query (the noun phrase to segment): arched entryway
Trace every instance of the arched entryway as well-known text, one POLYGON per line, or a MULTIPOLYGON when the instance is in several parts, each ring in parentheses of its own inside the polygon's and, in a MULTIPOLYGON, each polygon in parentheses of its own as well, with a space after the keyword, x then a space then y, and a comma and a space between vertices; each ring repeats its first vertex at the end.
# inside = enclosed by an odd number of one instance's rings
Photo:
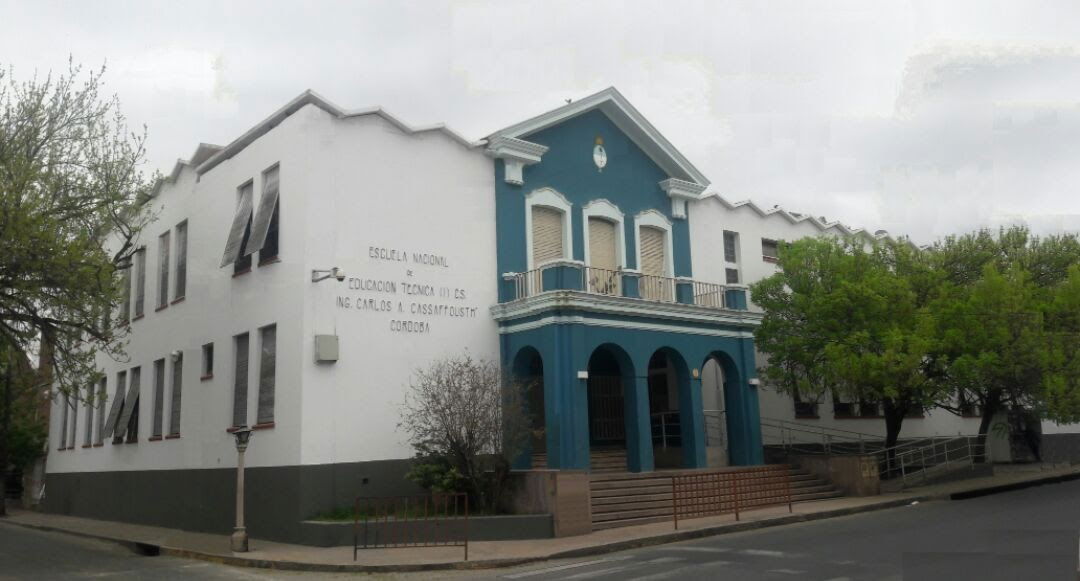
POLYGON ((632 412, 628 404, 627 390, 633 388, 633 370, 628 355, 620 348, 613 345, 602 345, 594 350, 588 362, 588 377, 587 382, 589 440, 591 461, 590 466, 593 471, 608 470, 627 470, 628 435, 634 431, 632 412))
POLYGON ((706 452, 709 466, 717 465, 738 465, 753 464, 755 455, 750 449, 755 446, 749 423, 758 421, 756 404, 749 412, 748 396, 742 374, 734 359, 724 351, 715 351, 707 357, 702 366, 702 406, 707 445, 706 452), (756 417, 749 417, 751 413, 756 417))
POLYGON ((529 432, 527 448, 515 463, 517 468, 548 468, 547 454, 545 402, 543 361, 539 351, 531 347, 524 347, 515 356, 512 366, 511 388, 518 391, 523 412, 526 416, 529 432))
POLYGON ((648 386, 651 434, 654 460, 656 468, 683 468, 692 466, 694 462, 687 457, 687 445, 693 446, 692 421, 688 423, 685 415, 692 405, 687 398, 689 390, 689 374, 684 359, 677 351, 667 348, 662 348, 653 353, 648 362, 648 386))
POLYGON ((704 364, 701 371, 702 404, 707 464, 710 468, 728 466, 729 460, 725 395, 725 381, 723 369, 716 357, 709 357, 704 364))

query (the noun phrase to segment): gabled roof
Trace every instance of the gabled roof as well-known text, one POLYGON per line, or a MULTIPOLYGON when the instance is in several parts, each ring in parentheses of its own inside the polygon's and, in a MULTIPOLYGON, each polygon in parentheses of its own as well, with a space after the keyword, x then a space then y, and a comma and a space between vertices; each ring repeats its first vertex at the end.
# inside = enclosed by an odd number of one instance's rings
POLYGON ((613 86, 592 95, 495 132, 488 136, 488 140, 500 137, 526 139, 528 135, 555 125, 595 109, 601 111, 660 167, 672 177, 705 186, 711 182, 684 156, 613 86))
POLYGON ((469 141, 443 124, 436 124, 418 127, 411 127, 377 106, 358 110, 346 110, 334 104, 315 92, 307 90, 233 141, 196 165, 197 174, 201 175, 212 169, 224 161, 234 156, 255 140, 264 135, 291 115, 308 105, 314 105, 340 119, 368 115, 377 115, 407 134, 413 134, 434 131, 443 133, 468 148, 478 147, 481 143, 469 141))

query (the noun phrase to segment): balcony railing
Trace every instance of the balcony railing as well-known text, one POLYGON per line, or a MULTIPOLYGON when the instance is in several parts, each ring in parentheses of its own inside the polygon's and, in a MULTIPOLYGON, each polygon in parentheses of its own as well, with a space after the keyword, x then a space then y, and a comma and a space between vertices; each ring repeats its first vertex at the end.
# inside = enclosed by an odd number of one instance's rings
POLYGON ((509 273, 504 276, 503 300, 522 300, 548 292, 564 290, 572 290, 598 295, 632 298, 656 302, 691 304, 716 309, 746 310, 746 288, 738 285, 724 285, 679 278, 644 274, 634 271, 604 269, 586 266, 578 262, 560 260, 523 273, 509 273))

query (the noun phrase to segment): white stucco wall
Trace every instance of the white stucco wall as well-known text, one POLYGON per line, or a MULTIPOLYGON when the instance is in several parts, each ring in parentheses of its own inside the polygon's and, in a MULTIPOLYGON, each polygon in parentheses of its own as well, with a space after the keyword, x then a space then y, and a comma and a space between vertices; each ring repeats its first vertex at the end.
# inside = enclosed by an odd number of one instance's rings
MULTIPOLYGON (((275 427, 256 431, 246 457, 250 467, 401 458, 412 455, 396 427, 405 386, 414 367, 443 354, 467 349, 478 356, 497 356, 497 330, 487 310, 496 297, 492 160, 437 131, 407 134, 375 114, 341 119, 309 104, 198 179, 193 167, 184 167, 174 183, 167 184, 149 206, 158 218, 142 234, 147 247, 146 316, 132 323, 126 361, 98 360, 108 379, 109 406, 116 390, 116 372, 142 366, 139 443, 82 448, 86 409, 80 404, 75 450, 59 451, 61 403, 54 402, 50 432, 49 472, 207 468, 236 466, 234 439, 226 430, 232 423, 235 335, 249 332, 248 423, 255 424, 258 397, 259 327, 277 324, 275 427), (476 317, 465 319, 432 316, 400 317, 430 323, 429 334, 390 332, 388 314, 337 308, 336 297, 364 295, 335 280, 311 283, 312 268, 344 267, 350 277, 405 281, 411 268, 415 282, 465 291, 467 298, 429 301, 472 307, 476 317), (234 277, 232 266, 218 268, 236 207, 238 187, 254 179, 256 208, 262 192, 262 171, 280 163, 280 261, 234 277), (176 350, 184 352, 181 438, 151 441, 154 392, 153 362, 176 350), (188 219, 188 274, 185 300, 156 312, 158 235, 188 219), (369 245, 445 256, 448 268, 368 259, 369 245), (315 332, 341 336, 341 360, 335 364, 314 364, 313 341, 315 332), (215 376, 201 381, 202 345, 214 342, 215 376)), ((163 431, 168 432, 170 367, 167 362, 163 431)), ((170 287, 175 283, 175 266, 170 273, 170 287)))
POLYGON ((342 121, 320 120, 312 129, 319 137, 309 152, 307 225, 311 233, 305 255, 309 268, 343 267, 349 278, 344 282, 328 281, 305 285, 304 326, 300 340, 303 363, 303 424, 301 462, 307 464, 363 461, 412 457, 406 434, 397 428, 407 386, 415 369, 445 355, 464 353, 498 360, 498 333, 488 308, 497 301, 497 271, 495 249, 494 173, 492 163, 478 148, 468 148, 439 132, 406 135, 376 115, 342 121), (341 359, 335 363, 314 364, 314 334, 338 334, 341 359), (410 313, 416 302, 468 309, 466 317, 410 313), (415 263, 413 253, 431 254, 445 260, 445 266, 415 263), (404 283, 432 287, 435 297, 407 293, 404 283), (396 291, 363 290, 364 281, 390 282, 396 291), (372 248, 401 253, 405 261, 372 257, 372 248), (401 331, 394 321, 407 321, 427 327, 423 332, 401 331), (356 307, 368 301, 392 308, 389 312, 356 307), (349 299, 348 308, 337 299, 349 299))

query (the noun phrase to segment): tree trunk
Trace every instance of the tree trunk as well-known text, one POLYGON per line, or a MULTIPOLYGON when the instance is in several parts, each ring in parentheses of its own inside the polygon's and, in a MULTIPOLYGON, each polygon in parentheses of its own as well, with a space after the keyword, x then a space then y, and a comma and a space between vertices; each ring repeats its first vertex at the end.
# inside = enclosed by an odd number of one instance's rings
POLYGON ((996 397, 992 394, 988 394, 988 398, 984 401, 978 434, 979 447, 982 451, 982 462, 988 462, 991 460, 987 456, 987 435, 993 418, 997 413, 1000 407, 996 397))
MULTIPOLYGON (((0 517, 7 516, 6 507, 6 483, 8 475, 9 457, 9 439, 11 418, 12 396, 12 358, 6 357, 7 361, 3 361, 4 367, 3 383, 2 388, 3 406, 2 415, 0 415, 0 517)), ((0 351, 0 358, 5 358, 7 351, 0 351)))
POLYGON ((909 402, 897 402, 889 398, 883 399, 883 410, 886 426, 886 438, 885 442, 886 454, 886 467, 883 476, 887 475, 893 470, 895 455, 895 450, 891 449, 896 445, 902 426, 903 420, 907 413, 909 406, 909 402))

